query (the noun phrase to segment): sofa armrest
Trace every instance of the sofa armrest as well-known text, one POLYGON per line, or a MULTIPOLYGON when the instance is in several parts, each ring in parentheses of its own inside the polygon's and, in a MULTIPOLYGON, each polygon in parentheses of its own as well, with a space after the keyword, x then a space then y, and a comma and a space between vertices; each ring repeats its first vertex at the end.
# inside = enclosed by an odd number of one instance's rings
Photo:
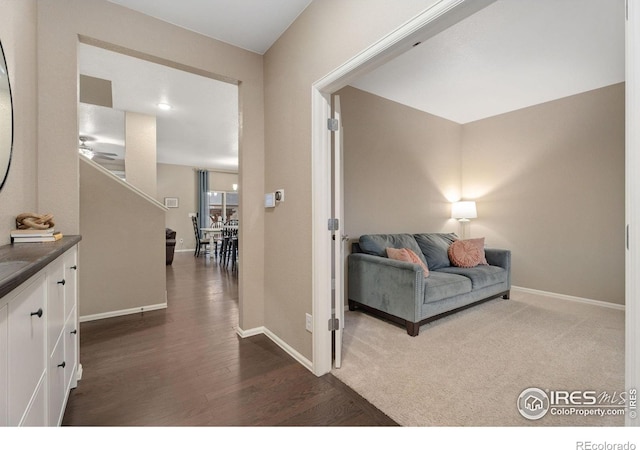
POLYGON ((491 265, 501 267, 507 270, 508 276, 508 283, 509 289, 511 286, 511 252, 510 250, 490 248, 485 248, 485 254, 487 262, 491 265))
POLYGON ((423 270, 419 265, 363 253, 351 253, 348 258, 348 295, 349 299, 411 322, 416 322, 420 320, 420 313, 424 292, 424 277, 423 270))

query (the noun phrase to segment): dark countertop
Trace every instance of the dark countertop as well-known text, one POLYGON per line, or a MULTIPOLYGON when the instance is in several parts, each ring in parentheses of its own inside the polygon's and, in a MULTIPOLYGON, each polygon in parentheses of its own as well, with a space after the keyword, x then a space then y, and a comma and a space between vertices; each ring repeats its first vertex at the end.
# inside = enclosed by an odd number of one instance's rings
MULTIPOLYGON (((53 242, 11 244, 0 246, 0 299, 8 294, 21 284, 40 271, 59 256, 82 240, 80 235, 73 235, 71 236, 65 236, 60 240, 53 242)), ((4 303, 0 301, 0 308, 4 303)))

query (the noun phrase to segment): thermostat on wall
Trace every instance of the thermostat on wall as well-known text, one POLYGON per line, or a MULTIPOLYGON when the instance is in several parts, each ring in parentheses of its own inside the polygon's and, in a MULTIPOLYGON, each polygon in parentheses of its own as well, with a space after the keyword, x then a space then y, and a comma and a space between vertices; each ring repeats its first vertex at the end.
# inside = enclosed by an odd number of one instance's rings
POLYGON ((266 194, 265 195, 265 208, 270 208, 275 207, 275 194, 273 193, 268 193, 266 194))

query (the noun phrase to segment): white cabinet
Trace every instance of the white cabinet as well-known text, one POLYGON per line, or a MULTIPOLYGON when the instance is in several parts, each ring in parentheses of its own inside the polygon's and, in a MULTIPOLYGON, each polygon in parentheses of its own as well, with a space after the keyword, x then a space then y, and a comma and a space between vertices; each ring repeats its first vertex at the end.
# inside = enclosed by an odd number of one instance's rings
POLYGON ((65 278, 66 282, 65 289, 65 328, 64 332, 65 352, 65 388, 67 391, 77 387, 77 377, 79 354, 79 333, 77 315, 77 300, 78 278, 77 252, 75 248, 64 255, 65 278))
POLYGON ((49 311, 48 328, 48 342, 49 358, 48 362, 49 412, 49 426, 57 426, 61 424, 63 417, 69 390, 77 385, 76 375, 77 347, 77 322, 76 313, 77 291, 77 253, 74 247, 57 259, 47 267, 47 275, 48 285, 47 302, 49 311))
MULTIPOLYGON (((64 336, 65 354, 65 381, 64 386, 67 391, 76 387, 77 387, 77 365, 79 348, 78 347, 78 329, 76 320, 69 320, 65 326, 64 336)), ((75 308, 72 313, 75 314, 75 308)))
POLYGON ((56 426, 61 424, 70 389, 77 386, 78 348, 77 307, 77 245, 75 245, 1 299, 0 308, 0 426, 56 426))

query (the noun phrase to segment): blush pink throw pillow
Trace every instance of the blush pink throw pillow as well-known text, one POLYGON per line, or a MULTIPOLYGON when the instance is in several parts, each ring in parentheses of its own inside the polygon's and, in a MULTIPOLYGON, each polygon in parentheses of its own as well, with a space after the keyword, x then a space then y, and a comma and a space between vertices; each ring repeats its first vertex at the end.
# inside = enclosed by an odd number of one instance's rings
POLYGON ((466 240, 470 242, 477 246, 479 250, 481 255, 481 259, 479 263, 481 265, 488 265, 485 254, 485 238, 475 238, 473 239, 468 239, 466 240))
POLYGON ((449 258, 454 266, 459 267, 474 267, 480 264, 484 265, 488 265, 484 252, 484 238, 477 238, 475 239, 469 239, 454 241, 449 247, 449 258))
POLYGON ((454 266, 465 268, 469 268, 474 267, 481 263, 482 259, 482 255, 477 244, 468 240, 458 240, 449 245, 448 254, 450 260, 454 266))
POLYGON ((404 248, 399 249, 393 248, 386 248, 386 252, 388 257, 395 260, 398 260, 420 265, 422 268, 424 277, 429 277, 429 270, 427 266, 422 261, 412 250, 404 248))

